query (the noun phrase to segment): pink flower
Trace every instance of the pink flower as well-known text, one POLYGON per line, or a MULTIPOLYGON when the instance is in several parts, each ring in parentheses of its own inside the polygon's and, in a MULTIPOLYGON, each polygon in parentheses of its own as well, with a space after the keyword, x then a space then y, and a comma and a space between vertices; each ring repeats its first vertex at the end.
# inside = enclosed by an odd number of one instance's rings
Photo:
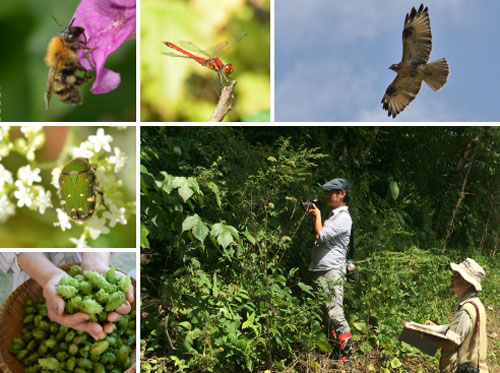
POLYGON ((82 0, 75 12, 73 26, 79 26, 85 29, 84 33, 87 40, 87 48, 96 48, 92 50, 82 49, 78 51, 80 64, 87 70, 96 72, 96 78, 91 89, 92 94, 100 94, 107 93, 117 88, 121 81, 120 74, 110 70, 104 67, 107 57, 121 45, 126 39, 135 39, 136 23, 136 0, 82 0), (89 59, 85 58, 88 53, 89 59))

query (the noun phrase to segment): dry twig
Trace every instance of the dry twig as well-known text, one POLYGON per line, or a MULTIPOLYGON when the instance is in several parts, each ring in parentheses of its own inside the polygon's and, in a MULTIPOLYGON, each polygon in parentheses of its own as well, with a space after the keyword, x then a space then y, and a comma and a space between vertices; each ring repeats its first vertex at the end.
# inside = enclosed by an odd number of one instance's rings
POLYGON ((223 88, 217 105, 209 121, 210 122, 221 122, 224 118, 228 111, 232 109, 232 105, 234 101, 234 97, 232 94, 234 89, 237 82, 235 79, 229 86, 223 88))

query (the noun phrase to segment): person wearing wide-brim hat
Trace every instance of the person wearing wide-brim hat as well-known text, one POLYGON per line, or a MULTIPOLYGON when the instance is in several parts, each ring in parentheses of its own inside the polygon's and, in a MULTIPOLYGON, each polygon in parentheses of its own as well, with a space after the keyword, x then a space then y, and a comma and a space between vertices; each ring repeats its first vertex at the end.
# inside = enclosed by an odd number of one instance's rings
MULTIPOLYGON (((485 273, 482 267, 472 259, 468 258, 459 264, 451 263, 450 265, 453 272, 450 288, 455 294, 459 300, 454 316, 445 333, 449 341, 428 335, 422 334, 423 338, 427 339, 442 349, 440 363, 440 372, 471 372, 484 373, 488 372, 487 361, 487 352, 486 313, 483 305, 478 297, 478 292, 482 290, 481 283, 485 273)), ((428 320, 425 324, 436 325, 428 320)))

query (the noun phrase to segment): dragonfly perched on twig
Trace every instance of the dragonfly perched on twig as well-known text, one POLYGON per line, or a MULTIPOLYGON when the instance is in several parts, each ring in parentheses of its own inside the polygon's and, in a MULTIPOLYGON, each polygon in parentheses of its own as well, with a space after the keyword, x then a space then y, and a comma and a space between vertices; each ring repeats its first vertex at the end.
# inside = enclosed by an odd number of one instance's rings
POLYGON ((170 42, 162 42, 167 46, 177 51, 173 53, 167 52, 162 54, 174 57, 190 58, 202 65, 217 73, 217 77, 215 84, 218 82, 221 87, 229 85, 233 79, 229 76, 234 72, 234 67, 231 63, 225 64, 220 60, 220 57, 231 49, 238 42, 248 34, 245 31, 229 41, 227 40, 217 44, 204 51, 191 42, 186 41, 182 41, 178 43, 180 46, 170 42))

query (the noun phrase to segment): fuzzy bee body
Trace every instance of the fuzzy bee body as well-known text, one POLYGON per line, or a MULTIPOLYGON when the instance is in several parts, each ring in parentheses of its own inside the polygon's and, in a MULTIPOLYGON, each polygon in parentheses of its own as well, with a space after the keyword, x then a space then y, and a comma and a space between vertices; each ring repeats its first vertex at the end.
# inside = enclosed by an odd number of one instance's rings
POLYGON ((86 71, 78 62, 77 49, 90 49, 85 46, 86 42, 80 40, 79 38, 84 32, 84 28, 80 27, 72 26, 73 20, 70 25, 64 29, 59 35, 52 38, 47 49, 47 53, 45 59, 46 64, 50 67, 45 98, 46 109, 48 109, 49 104, 52 93, 62 102, 71 105, 78 105, 82 104, 82 97, 77 87, 82 84, 91 80, 92 77, 75 75, 77 71, 86 71))

